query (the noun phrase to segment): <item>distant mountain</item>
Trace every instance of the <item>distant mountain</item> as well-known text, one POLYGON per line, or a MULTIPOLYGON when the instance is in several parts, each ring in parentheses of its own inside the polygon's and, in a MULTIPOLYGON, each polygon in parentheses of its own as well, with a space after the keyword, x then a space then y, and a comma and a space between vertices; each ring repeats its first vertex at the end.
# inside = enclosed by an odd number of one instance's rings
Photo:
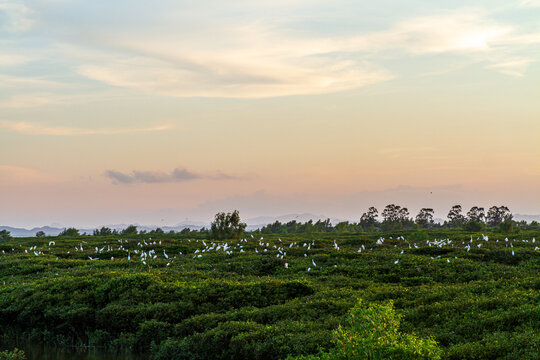
POLYGON ((34 236, 39 231, 43 231, 46 235, 51 236, 55 236, 59 234, 64 228, 49 227, 51 226, 36 227, 29 230, 28 229, 11 227, 7 226, 0 226, 0 230, 6 230, 10 232, 11 236, 18 237, 30 237, 34 236))
POLYGON ((528 222, 535 221, 540 222, 540 215, 534 215, 518 214, 514 214, 512 218, 516 221, 522 221, 524 220, 528 222))

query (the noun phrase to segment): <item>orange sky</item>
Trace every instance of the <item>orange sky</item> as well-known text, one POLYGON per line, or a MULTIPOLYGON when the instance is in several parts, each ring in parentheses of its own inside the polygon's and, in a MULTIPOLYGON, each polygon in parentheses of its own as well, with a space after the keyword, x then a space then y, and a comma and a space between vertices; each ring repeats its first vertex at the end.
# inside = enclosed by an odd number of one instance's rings
POLYGON ((540 213, 540 62, 540 30, 537 21, 540 9, 534 1, 511 5, 502 1, 478 1, 465 9, 445 0, 428 4, 414 1, 407 6, 359 2, 357 11, 342 12, 339 6, 303 1, 263 7, 238 1, 208 12, 205 6, 171 2, 121 17, 122 6, 104 2, 100 11, 69 3, 30 4, 16 2, 0 5, 5 20, 0 35, 0 225, 28 226, 55 223, 85 226, 122 222, 152 223, 158 220, 173 224, 186 218, 209 220, 213 211, 239 208, 244 216, 277 215, 292 212, 307 212, 356 220, 371 203, 381 207, 394 196, 412 209, 423 206, 434 207, 442 219, 453 202, 486 207, 504 203, 517 213, 540 213), (430 189, 444 189, 439 196, 421 198, 430 189), (395 191, 404 185, 415 191, 395 191))

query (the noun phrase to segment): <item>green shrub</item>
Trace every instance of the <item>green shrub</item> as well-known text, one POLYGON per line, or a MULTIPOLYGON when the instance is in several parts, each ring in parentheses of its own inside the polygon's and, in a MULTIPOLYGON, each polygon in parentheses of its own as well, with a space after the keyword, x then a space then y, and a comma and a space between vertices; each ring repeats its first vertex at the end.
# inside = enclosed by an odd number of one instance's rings
POLYGON ((4 351, 0 352, 0 360, 25 360, 26 358, 25 353, 21 350, 20 350, 16 348, 14 350, 10 351, 4 351))
POLYGON ((322 352, 317 356, 298 357, 297 360, 354 360, 374 360, 397 359, 401 360, 408 359, 440 359, 442 352, 438 347, 436 342, 432 338, 422 339, 410 334, 403 334, 399 332, 400 316, 396 314, 391 301, 380 305, 365 305, 361 300, 349 313, 345 326, 340 326, 333 334, 335 349, 329 352, 322 352))

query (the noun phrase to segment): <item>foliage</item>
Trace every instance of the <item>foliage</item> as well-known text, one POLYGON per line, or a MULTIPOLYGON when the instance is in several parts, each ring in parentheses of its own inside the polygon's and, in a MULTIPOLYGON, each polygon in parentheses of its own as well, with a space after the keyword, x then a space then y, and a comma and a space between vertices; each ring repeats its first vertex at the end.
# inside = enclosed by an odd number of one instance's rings
MULTIPOLYGON (((88 346, 140 354, 146 359, 283 359, 289 356, 315 356, 324 347, 323 354, 339 354, 339 334, 344 345, 348 339, 359 345, 368 338, 375 345, 380 338, 353 335, 362 329, 347 320, 347 314, 361 298, 357 316, 380 320, 378 309, 400 324, 389 348, 408 351, 419 344, 429 348, 432 337, 439 345, 444 359, 494 358, 539 359, 540 287, 539 231, 522 228, 520 233, 500 234, 497 228, 487 228, 483 234, 467 232, 458 228, 417 229, 382 232, 351 231, 351 223, 344 225, 345 232, 330 231, 278 234, 250 234, 239 240, 208 240, 207 235, 199 232, 102 236, 42 238, 16 238, 1 241, 0 248, 0 339, 7 344, 43 343, 61 348, 88 346)), ((311 222, 312 230, 318 222, 311 222)))
POLYGON ((454 205, 451 209, 448 214, 449 223, 448 223, 450 227, 460 227, 464 224, 466 220, 464 216, 462 214, 462 206, 460 205, 454 205))
POLYGON ((37 231, 35 235, 37 237, 42 237, 46 236, 45 232, 43 231, 37 231))
POLYGON ((8 231, 4 229, 5 230, 0 230, 0 240, 7 240, 11 239, 11 236, 10 231, 8 231))
POLYGON ((512 220, 512 216, 508 207, 504 206, 492 206, 488 211, 486 218, 487 222, 490 226, 497 226, 503 222, 504 221, 510 222, 512 220))
POLYGON ((123 235, 136 235, 137 233, 137 227, 134 225, 129 225, 129 226, 122 230, 121 233, 123 235))
POLYGON ((61 233, 60 232, 58 236, 73 237, 75 237, 80 236, 79 231, 75 228, 65 228, 61 233))
POLYGON ((26 358, 25 353, 21 350, 20 350, 16 348, 14 350, 10 351, 5 350, 5 351, 0 352, 0 360, 25 360, 26 358))
POLYGON ((395 313, 392 301, 381 304, 366 304, 360 300, 358 304, 350 310, 345 326, 340 326, 333 334, 335 349, 329 352, 322 352, 316 356, 301 356, 296 359, 315 360, 357 360, 415 359, 440 359, 442 352, 432 338, 421 339, 413 335, 399 332, 400 316, 395 313))
POLYGON ((229 239, 239 239, 242 235, 246 227, 246 224, 241 222, 240 219, 239 213, 236 209, 233 213, 227 213, 221 212, 215 215, 214 223, 212 221, 210 233, 211 238, 218 240, 229 239))
POLYGON ((377 225, 378 210, 374 207, 370 207, 366 213, 362 214, 362 215, 360 219, 360 225, 361 225, 363 229, 368 229, 372 228, 377 225))
POLYGON ((485 228, 485 224, 483 222, 474 220, 469 220, 464 224, 463 228, 468 231, 473 232, 477 232, 481 231, 485 228))
MULTIPOLYGON (((99 229, 94 230, 93 235, 96 236, 109 236, 113 235, 113 231, 110 228, 106 227, 102 227, 102 228, 98 230, 99 229)), ((135 230, 136 232, 136 227, 135 230)))
POLYGON ((433 218, 434 214, 434 210, 431 208, 422 208, 416 217, 416 223, 420 226, 424 228, 430 227, 433 226, 434 222, 433 218))
POLYGON ((476 222, 481 223, 483 222, 485 217, 484 208, 475 206, 473 206, 467 213, 467 218, 468 222, 476 222))

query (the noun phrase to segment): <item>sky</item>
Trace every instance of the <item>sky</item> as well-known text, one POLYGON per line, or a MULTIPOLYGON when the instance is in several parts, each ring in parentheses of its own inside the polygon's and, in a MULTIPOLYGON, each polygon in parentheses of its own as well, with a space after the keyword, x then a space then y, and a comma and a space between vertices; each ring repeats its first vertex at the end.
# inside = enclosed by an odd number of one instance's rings
POLYGON ((409 208, 413 216, 422 207, 434 208, 438 217, 445 218, 451 205, 478 206, 506 205, 515 213, 540 215, 540 0, 327 1, 279 0, 264 3, 253 1, 154 1, 0 0, 0 225, 32 227, 41 225, 88 226, 122 223, 173 225, 183 221, 210 221, 216 212, 238 209, 242 218, 304 212, 356 221, 372 204, 380 209, 392 202, 409 208))

